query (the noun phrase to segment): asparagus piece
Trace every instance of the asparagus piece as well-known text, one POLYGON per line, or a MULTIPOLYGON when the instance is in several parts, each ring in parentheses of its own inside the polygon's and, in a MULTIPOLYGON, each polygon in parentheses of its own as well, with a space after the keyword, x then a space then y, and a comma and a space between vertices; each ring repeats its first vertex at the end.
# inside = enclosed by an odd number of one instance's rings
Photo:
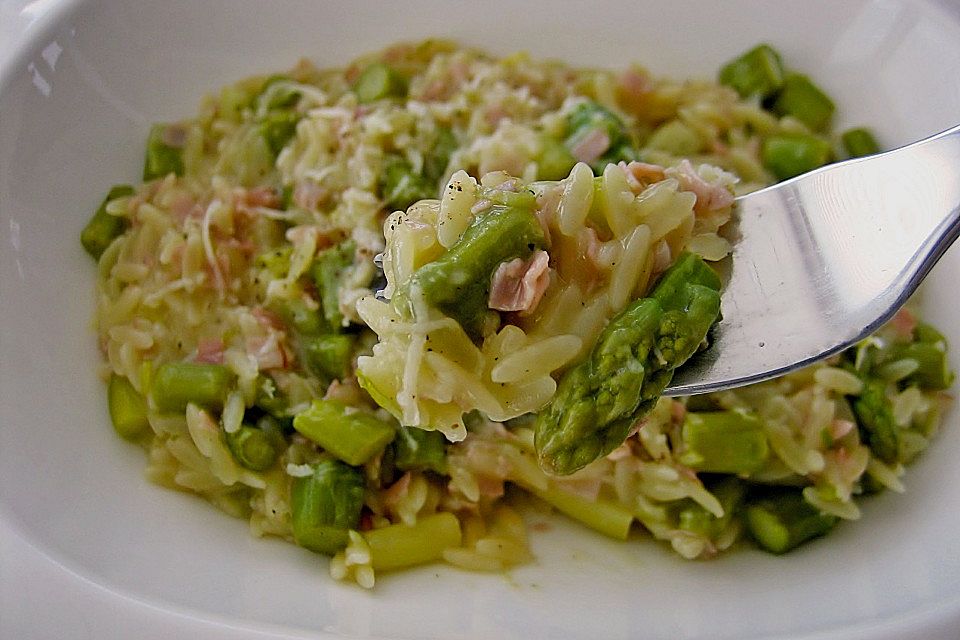
POLYGON ((541 151, 538 161, 538 171, 537 176, 539 180, 545 180, 554 181, 566 178, 576 163, 576 160, 564 144, 548 136, 543 136, 541 151))
POLYGON ((363 464, 380 452, 393 440, 395 433, 394 426, 371 415, 364 413, 335 400, 318 400, 313 401, 312 405, 295 416, 293 423, 294 429, 310 440, 318 444, 331 454, 349 464, 355 466, 363 464))
POLYGON ((476 216, 457 243, 446 253, 436 260, 420 267, 411 277, 407 292, 421 292, 426 303, 441 310, 458 321, 465 330, 474 337, 480 336, 488 310, 488 300, 491 277, 499 264, 517 257, 526 257, 536 248, 542 247, 545 241, 543 231, 532 209, 495 205, 476 216))
POLYGON ((727 528, 740 506, 746 494, 746 488, 743 482, 734 477, 726 477, 710 487, 710 491, 720 503, 723 509, 723 516, 718 518, 699 504, 689 499, 682 501, 683 505, 677 516, 679 529, 688 531, 701 535, 710 540, 714 540, 727 528))
POLYGON ((328 334, 303 338, 302 343, 306 362, 309 368, 317 374, 331 379, 344 380, 350 375, 356 336, 347 334, 328 334))
POLYGON ((259 123, 259 129, 274 159, 294 136, 296 132, 296 126, 301 116, 293 111, 277 110, 268 113, 259 123))
POLYGON ((340 310, 339 297, 340 283, 344 270, 353 265, 356 252, 356 243, 351 240, 347 240, 334 247, 326 249, 320 252, 311 267, 311 274, 319 292, 321 305, 324 317, 334 331, 339 331, 343 324, 343 316, 340 310))
POLYGON ((743 412, 728 411, 704 413, 687 412, 682 428, 683 451, 679 458, 681 463, 695 470, 713 473, 748 474, 757 471, 765 465, 769 452, 769 446, 763 425, 757 416, 743 412))
POLYGON ((447 471, 446 448, 446 440, 443 434, 437 431, 428 431, 418 428, 401 426, 397 431, 393 444, 394 460, 395 467, 400 470, 427 469, 443 474, 447 471))
POLYGON ((289 109, 296 105, 302 93, 294 88, 286 87, 279 87, 278 83, 290 81, 289 77, 282 75, 273 75, 265 81, 260 92, 256 97, 258 106, 268 111, 289 109))
POLYGON ((108 386, 108 405, 112 423, 117 433, 125 439, 133 441, 148 431, 147 407, 145 398, 137 392, 131 383, 126 377, 112 374, 108 386))
POLYGON ((634 160, 636 154, 631 145, 628 131, 622 120, 609 110, 594 102, 585 102, 577 106, 569 115, 567 119, 568 136, 564 144, 569 149, 575 149, 588 135, 594 135, 597 130, 602 130, 608 140, 607 147, 596 161, 592 162, 591 167, 596 175, 601 175, 605 166, 609 163, 615 163, 621 160, 634 160))
POLYGON ((415 172, 411 164, 403 157, 396 155, 391 155, 385 160, 379 181, 380 197, 391 210, 405 210, 416 201, 437 196, 436 190, 424 176, 415 172))
POLYGON ((903 381, 907 384, 916 384, 922 388, 929 390, 943 390, 948 388, 953 384, 954 375, 949 366, 946 355, 947 345, 945 337, 935 328, 928 324, 922 323, 915 329, 915 342, 907 344, 894 344, 884 362, 891 362, 902 359, 911 359, 918 363, 917 369, 903 381))
POLYGON ((177 125, 156 124, 151 127, 148 137, 143 175, 143 180, 148 181, 166 176, 171 173, 181 177, 184 172, 183 154, 181 146, 175 146, 168 141, 175 136, 168 135, 168 127, 177 125))
POLYGON ((291 524, 294 540, 298 545, 319 553, 333 555, 347 544, 349 530, 358 527, 364 496, 364 480, 360 471, 336 460, 326 460, 317 464, 312 475, 295 479, 292 484, 290 498, 291 524))
POLYGON ((886 394, 886 384, 881 380, 867 377, 864 381, 864 386, 860 394, 852 403, 853 408, 862 437, 874 455, 884 462, 893 463, 898 461, 900 438, 900 430, 894 419, 892 405, 886 394))
POLYGON ((399 73, 384 63, 373 63, 364 69, 352 87, 360 103, 370 103, 381 99, 393 97, 403 97, 406 93, 406 83, 399 73))
POLYGON ((789 115, 796 118, 808 126, 811 130, 822 131, 827 127, 835 109, 835 105, 830 98, 805 75, 793 73, 785 77, 783 85, 773 105, 773 110, 780 115, 789 115))
POLYGON ((768 98, 777 92, 783 84, 783 68, 779 54, 769 45, 761 44, 723 66, 719 73, 719 82, 733 88, 744 98, 756 96, 762 99, 768 98))
POLYGON ((781 181, 815 169, 828 163, 831 153, 831 149, 829 143, 815 136, 802 134, 786 134, 768 137, 763 143, 761 155, 763 164, 781 181))
POLYGON ((273 466, 280 454, 285 443, 278 423, 272 417, 266 416, 255 427, 245 423, 235 432, 225 434, 225 439, 229 449, 239 464, 244 467, 256 471, 264 471, 273 466))
POLYGON ((232 372, 223 365, 183 362, 162 364, 156 371, 153 377, 151 387, 151 395, 156 408, 163 413, 183 413, 188 403, 193 403, 203 407, 218 409, 222 407, 234 379, 232 372))
POLYGON ((445 173, 451 157, 460 145, 452 130, 446 127, 442 127, 437 130, 437 136, 433 143, 429 152, 425 157, 423 171, 425 177, 435 185, 445 173))
POLYGON ((765 550, 775 554, 782 554, 813 538, 827 533, 839 521, 836 516, 821 513, 804 500, 800 491, 796 489, 785 489, 770 497, 749 503, 746 509, 746 518, 747 530, 756 542, 765 550))
POLYGON ((850 157, 861 157, 875 154, 880 151, 879 146, 871 131, 865 128, 853 128, 843 133, 840 140, 850 157))
POLYGON ((288 326, 292 327, 298 334, 305 336, 314 336, 322 334, 329 329, 326 323, 320 315, 317 310, 311 308, 300 299, 277 299, 270 303, 270 308, 280 316, 288 326))
POLYGON ((387 571, 436 561, 442 559, 443 551, 448 548, 461 546, 461 530, 459 520, 450 512, 441 512, 435 514, 419 517, 415 525, 396 524, 368 531, 362 534, 370 549, 371 566, 377 571, 387 571))
POLYGON ((534 433, 540 467, 549 473, 563 475, 570 474, 620 445, 634 424, 649 411, 672 377, 673 370, 689 358, 701 344, 719 312, 719 279, 699 256, 685 253, 668 269, 650 297, 637 300, 609 322, 588 357, 563 375, 554 398, 538 416, 534 433))
POLYGON ((134 189, 128 185, 115 185, 110 190, 103 201, 87 224, 81 232, 80 238, 82 246, 97 261, 103 253, 112 242, 126 230, 128 223, 125 218, 109 214, 106 209, 109 202, 117 198, 133 195, 134 189))

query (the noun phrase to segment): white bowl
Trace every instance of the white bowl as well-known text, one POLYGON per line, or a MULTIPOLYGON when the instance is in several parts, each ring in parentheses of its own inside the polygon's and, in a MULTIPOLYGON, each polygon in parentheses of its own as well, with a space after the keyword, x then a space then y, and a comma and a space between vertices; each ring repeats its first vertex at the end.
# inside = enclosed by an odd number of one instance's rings
MULTIPOLYGON (((204 1, 52 2, 9 0, 2 6, 0 105, 0 457, 0 637, 250 637, 300 635, 424 638, 633 638, 956 638, 960 624, 960 473, 957 411, 933 446, 906 475, 907 495, 886 494, 864 501, 864 518, 781 559, 745 549, 713 562, 684 562, 647 538, 616 544, 559 520, 551 532, 534 536, 535 563, 503 576, 466 573, 439 566, 382 578, 373 594, 328 579, 324 559, 289 544, 250 538, 246 527, 190 496, 160 489, 143 480, 144 454, 116 437, 109 426, 91 324, 95 267, 79 246, 78 233, 111 183, 137 180, 148 123, 194 114, 201 94, 249 74, 286 68, 304 55, 327 67, 399 40, 443 35, 504 54, 520 49, 582 65, 621 66, 638 60, 659 74, 713 76, 719 64, 761 40, 775 44, 793 66, 810 72, 840 104, 838 125, 871 124, 889 147, 953 126, 960 112, 960 10, 955 4, 892 0, 713 3, 675 0, 565 3, 468 2, 353 3, 204 1)), ((927 313, 960 348, 960 309, 955 302, 960 253, 953 251, 938 267, 927 290, 927 313)))

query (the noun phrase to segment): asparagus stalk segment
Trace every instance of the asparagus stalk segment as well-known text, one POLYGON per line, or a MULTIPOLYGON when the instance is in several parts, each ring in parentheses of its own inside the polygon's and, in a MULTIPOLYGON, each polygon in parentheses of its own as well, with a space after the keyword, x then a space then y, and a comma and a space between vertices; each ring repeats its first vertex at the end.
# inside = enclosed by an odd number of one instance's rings
POLYGON ((682 429, 683 451, 679 458, 681 463, 698 471, 714 473, 749 474, 763 467, 769 455, 769 447, 765 430, 759 418, 744 412, 729 411, 725 412, 696 413, 687 412, 682 429))
POLYGON ((128 224, 125 218, 109 214, 106 209, 109 202, 114 199, 134 194, 134 189, 128 185, 115 185, 110 191, 82 231, 80 236, 82 247, 97 261, 103 253, 112 242, 126 230, 128 224))
POLYGON ((383 63, 373 63, 363 70, 352 87, 360 103, 370 103, 381 99, 393 97, 403 97, 406 93, 406 83, 400 74, 389 66, 383 63))
POLYGON ((870 130, 862 127, 846 130, 841 137, 841 141, 845 149, 851 158, 862 157, 872 155, 878 153, 880 149, 879 145, 870 130))
POLYGON ((112 423, 117 433, 126 440, 135 440, 149 430, 149 423, 147 417, 147 406, 145 398, 139 394, 127 378, 116 374, 112 374, 108 386, 108 405, 112 423))
POLYGON ((151 383, 151 395, 156 408, 163 413, 183 413, 188 403, 193 403, 202 407, 218 409, 222 407, 234 379, 232 372, 221 364, 185 363, 166 363, 157 368, 151 383))
POLYGON ((526 257, 535 249, 543 246, 545 241, 543 231, 532 209, 495 205, 476 216, 459 241, 438 259, 422 266, 411 277, 408 289, 412 296, 418 289, 426 303, 455 318, 468 333, 475 337, 481 335, 487 312, 491 276, 501 263, 517 257, 526 257))
POLYGON ((295 479, 291 488, 291 526, 295 543, 318 553, 333 555, 347 544, 349 530, 358 527, 364 496, 364 480, 360 471, 336 460, 327 460, 317 464, 312 475, 295 479))
POLYGON ((344 271, 354 263, 356 244, 353 240, 347 240, 334 247, 321 251, 311 266, 311 275, 320 294, 320 299, 323 316, 334 331, 340 331, 343 324, 343 316, 340 309, 339 295, 340 285, 344 271))
POLYGON ((747 530, 756 542, 765 550, 775 554, 782 554, 813 538, 823 535, 833 528, 839 519, 835 516, 821 513, 804 500, 800 491, 795 489, 789 489, 780 492, 773 496, 749 503, 746 509, 746 518, 747 530))
POLYGON ((349 464, 355 466, 363 464, 381 451, 393 440, 395 433, 394 426, 371 415, 356 410, 338 401, 332 400, 314 400, 310 407, 296 415, 293 422, 294 429, 305 437, 318 444, 331 454, 349 464))
POLYGON ((783 84, 784 78, 783 66, 779 54, 769 45, 761 44, 723 66, 719 73, 719 83, 732 87, 743 97, 757 96, 762 99, 770 97, 778 91, 783 84))
POLYGON ((427 469, 440 473, 445 473, 447 469, 446 450, 446 439, 440 431, 428 431, 413 427, 401 427, 397 430, 396 438, 393 443, 394 457, 394 464, 399 470, 427 469))
POLYGON ((719 280, 702 259, 693 254, 684 254, 667 271, 649 298, 638 299, 610 321, 588 357, 563 375, 554 398, 538 416, 535 429, 535 439, 540 467, 550 474, 567 475, 611 451, 623 442, 635 422, 648 412, 672 377, 674 369, 682 364, 700 345, 720 311, 719 280))
POLYGON ((884 462, 893 463, 898 461, 900 445, 900 430, 894 418, 892 405, 886 394, 886 385, 882 380, 867 378, 860 394, 852 403, 853 408, 861 434, 874 455, 884 462))
MULTIPOLYGON (((239 464, 244 467, 256 471, 265 471, 274 465, 280 453, 279 442, 275 435, 253 426, 244 424, 235 432, 225 434, 225 439, 229 449, 239 464)), ((280 435, 278 430, 276 435, 280 435)))
POLYGON ((156 124, 151 127, 148 137, 143 175, 143 181, 149 181, 173 173, 178 176, 182 176, 184 172, 183 154, 182 146, 175 146, 170 139, 175 136, 168 135, 168 127, 177 125, 156 124))
POLYGON ((332 379, 343 380, 349 377, 355 341, 355 336, 347 334, 328 334, 303 338, 303 347, 308 366, 319 375, 332 379))
POLYGON ((831 149, 829 143, 815 136, 802 134, 785 134, 769 137, 764 141, 761 154, 763 163, 778 179, 783 180, 805 173, 828 163, 831 156, 831 149))
POLYGON ((805 75, 793 73, 787 76, 773 106, 773 110, 781 115, 789 115, 798 119, 815 131, 823 130, 829 123, 835 109, 835 105, 830 98, 805 75))
POLYGON ((395 524, 361 533, 370 548, 371 565, 375 571, 386 571, 438 561, 443 558, 443 550, 460 546, 462 538, 460 523, 456 516, 448 512, 442 512, 418 518, 415 525, 395 524))

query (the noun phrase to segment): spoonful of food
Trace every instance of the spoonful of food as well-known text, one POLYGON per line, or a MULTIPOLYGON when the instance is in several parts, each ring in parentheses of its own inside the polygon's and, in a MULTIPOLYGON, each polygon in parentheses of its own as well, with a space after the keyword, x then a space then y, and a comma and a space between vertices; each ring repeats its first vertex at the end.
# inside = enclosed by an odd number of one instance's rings
POLYGON ((960 232, 960 125, 932 137, 889 152, 831 165, 736 199, 738 219, 729 274, 722 293, 721 319, 713 329, 711 347, 696 355, 677 371, 665 395, 689 395, 721 390, 770 379, 834 354, 871 334, 903 305, 960 232))

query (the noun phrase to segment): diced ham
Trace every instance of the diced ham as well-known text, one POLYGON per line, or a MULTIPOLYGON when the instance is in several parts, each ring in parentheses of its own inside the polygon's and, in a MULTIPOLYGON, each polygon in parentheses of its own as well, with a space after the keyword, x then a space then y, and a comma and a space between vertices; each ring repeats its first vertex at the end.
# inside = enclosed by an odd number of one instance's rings
POLYGON ((543 296, 549 284, 549 254, 542 250, 537 250, 527 261, 519 258, 500 264, 492 278, 488 306, 492 309, 503 311, 516 311, 528 313, 536 308, 543 296))
POLYGON ((264 336, 249 336, 245 341, 246 352, 257 361, 259 370, 283 369, 289 364, 291 358, 279 339, 281 333, 271 331, 264 336))
POLYGON ((477 475, 476 480, 480 496, 490 498, 499 498, 503 496, 505 491, 504 482, 502 479, 492 478, 481 475, 477 475))
POLYGON ((281 205, 281 199, 275 190, 270 187, 262 186, 243 191, 240 200, 243 204, 252 207, 264 207, 276 209, 281 205))
POLYGON ((904 307, 899 310, 894 316, 891 321, 891 325, 894 329, 898 337, 907 340, 911 339, 918 323, 916 316, 908 309, 904 307))
POLYGON ((571 154, 579 161, 589 163, 593 162, 599 158, 610 146, 611 141, 609 135, 601 128, 595 128, 581 138, 570 150, 571 154))
POLYGON ((629 185, 634 192, 638 194, 651 184, 657 182, 662 181, 665 177, 665 171, 663 167, 659 165, 635 161, 628 163, 622 161, 618 164, 624 171, 629 185))
POLYGON ((409 470, 403 476, 384 491, 383 496, 385 505, 390 506, 395 506, 401 499, 408 494, 412 476, 409 470))
POLYGON ((178 124, 172 124, 165 127, 162 132, 161 137, 162 142, 167 146, 177 148, 182 148, 186 143, 188 133, 185 126, 178 124))
POLYGON ((697 198, 694 208, 698 213, 717 210, 731 206, 734 202, 734 196, 726 186, 718 184, 710 184, 699 175, 689 160, 684 159, 674 168, 669 169, 666 173, 679 181, 681 189, 694 193, 697 198))
POLYGON ((199 341, 197 347, 197 352, 194 361, 199 363, 212 364, 223 364, 224 358, 224 343, 218 338, 213 339, 204 339, 199 341))
POLYGON ((829 428, 830 436, 835 440, 839 440, 856 428, 856 424, 852 421, 843 419, 834 419, 829 428))

